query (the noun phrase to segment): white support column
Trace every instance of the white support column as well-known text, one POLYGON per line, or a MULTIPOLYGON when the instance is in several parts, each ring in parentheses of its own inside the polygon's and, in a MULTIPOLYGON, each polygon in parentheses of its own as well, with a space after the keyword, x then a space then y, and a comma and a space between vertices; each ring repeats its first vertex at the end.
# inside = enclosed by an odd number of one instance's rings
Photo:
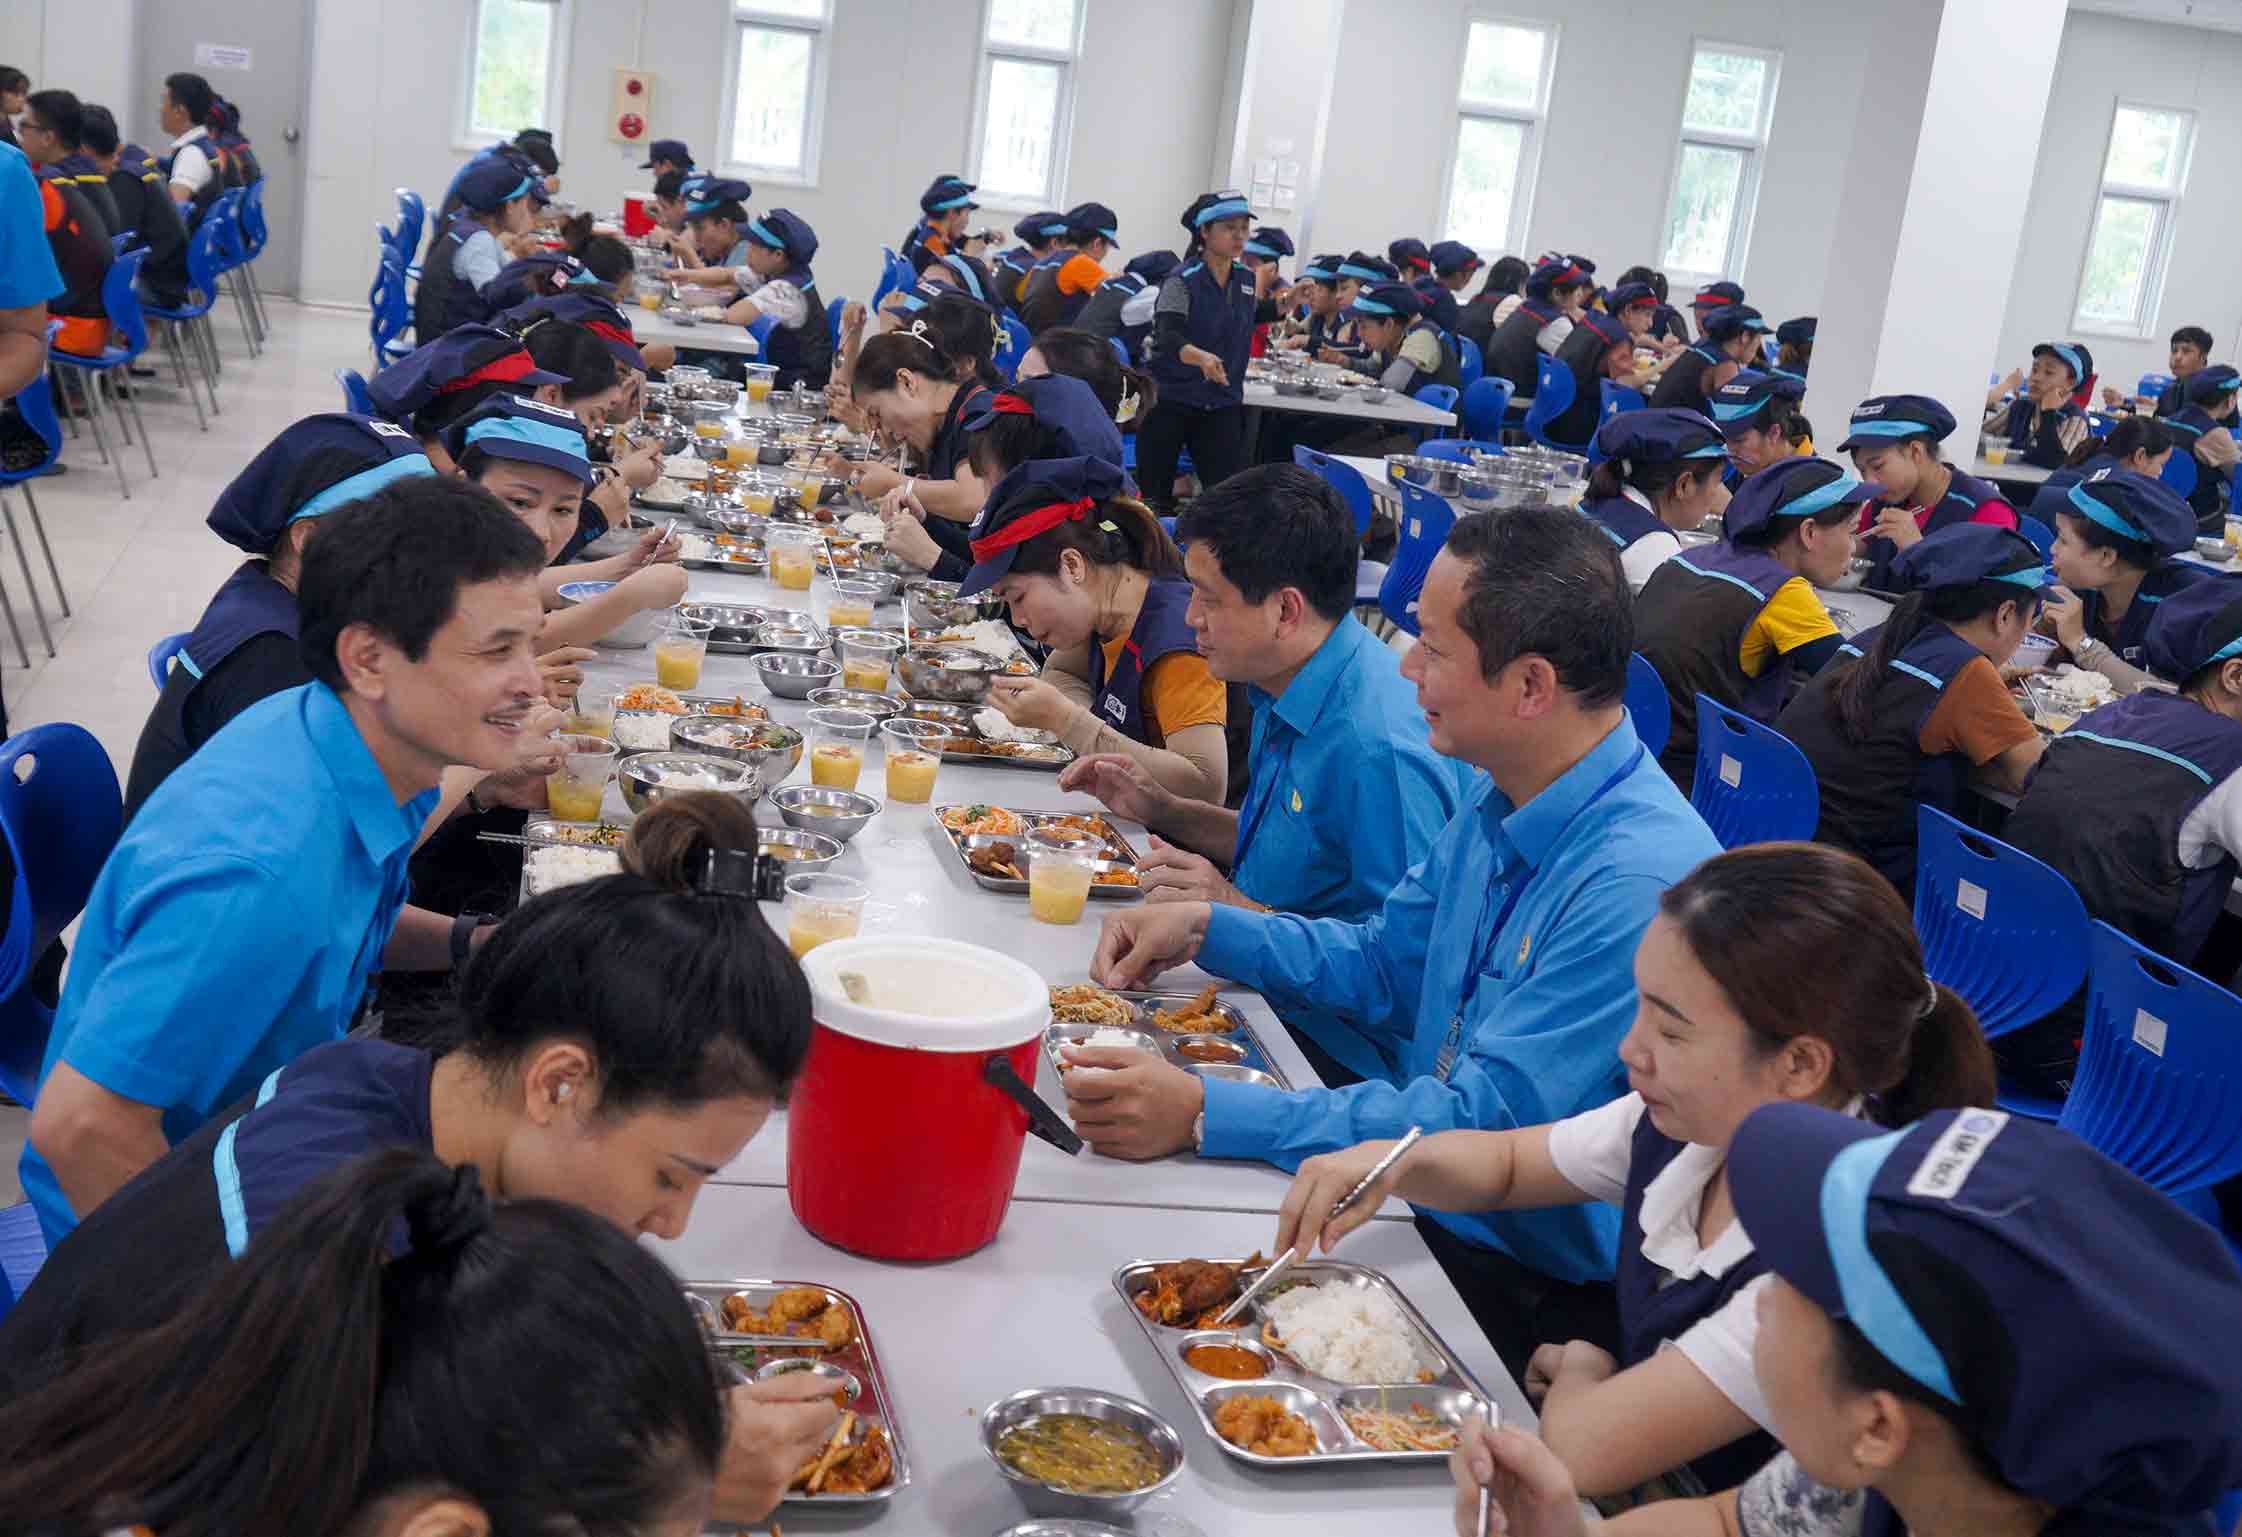
POLYGON ((1967 461, 1998 346, 2066 14, 2064 0, 1877 0, 1864 44, 1878 61, 1874 81, 1863 94, 1838 209, 1807 403, 1821 440, 1834 447, 1853 406, 1871 394, 1921 393, 1943 400, 1961 424, 1948 453, 1967 461))
POLYGON ((1253 197, 1255 220, 1284 227, 1294 240, 1302 262, 1313 252, 1311 241, 1316 193, 1320 182, 1324 143, 1338 71, 1338 45, 1344 0, 1247 0, 1250 12, 1236 97, 1236 116, 1225 183, 1253 197), (1290 205, 1255 196, 1255 169, 1273 164, 1297 171, 1287 182, 1290 205))

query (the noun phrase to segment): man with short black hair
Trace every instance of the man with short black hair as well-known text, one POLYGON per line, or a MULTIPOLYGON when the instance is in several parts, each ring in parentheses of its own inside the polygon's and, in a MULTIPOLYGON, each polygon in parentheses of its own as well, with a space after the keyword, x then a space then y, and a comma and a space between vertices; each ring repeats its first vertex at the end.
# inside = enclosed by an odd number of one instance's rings
POLYGON ((191 230, 224 189, 208 127, 215 97, 206 79, 197 74, 182 72, 166 77, 159 109, 159 123, 165 133, 173 135, 168 170, 170 196, 183 207, 183 214, 191 230))
POLYGON ((137 145, 124 145, 113 114, 106 106, 85 102, 82 111, 82 141, 86 152, 103 177, 119 216, 111 234, 131 234, 149 253, 141 269, 139 288, 145 300, 168 308, 186 303, 190 281, 185 262, 187 231, 177 206, 165 191, 163 174, 137 145))
MULTIPOLYGON (((1397 656, 1352 616, 1360 547, 1352 513, 1326 480, 1300 467, 1286 463, 1250 469, 1199 496, 1178 521, 1194 595, 1186 616, 1215 678, 1246 686, 1253 712, 1247 795, 1238 811, 1169 793, 1131 757, 1108 754, 1078 760, 1060 778, 1061 789, 1087 791, 1157 834, 1142 865, 1150 901, 1203 900, 1312 918, 1362 919, 1375 912, 1462 805, 1477 777, 1468 766, 1435 752, 1397 656)), ((1385 1050, 1340 1018, 1310 1005, 1286 1012, 1286 1020, 1326 1083, 1352 1082, 1393 1069, 1385 1050)))
POLYGON ((116 846, 91 893, 49 1043, 21 1175, 51 1246, 140 1169, 301 1052, 346 1033, 377 969, 439 970, 462 959, 470 933, 431 914, 403 924, 408 862, 449 764, 509 772, 536 751, 528 736, 546 721, 533 645, 542 623, 537 581, 545 546, 507 507, 478 485, 419 473, 331 513, 305 552, 297 593, 303 658, 317 681, 270 697, 238 715, 155 790, 116 846))
MULTIPOLYGON (((1632 956, 1666 889, 1720 847, 1636 736, 1623 704, 1633 633, 1630 593, 1616 549, 1597 527, 1568 508, 1544 506, 1458 519, 1419 596, 1420 643, 1404 658, 1436 750, 1486 771, 1486 779, 1375 914, 1360 922, 1253 913, 1214 903, 1145 904, 1106 919, 1091 971, 1102 985, 1130 990, 1187 961, 1261 991, 1279 1010, 1313 1002, 1387 1045, 1399 1066, 1386 1077, 1340 1089, 1281 1090, 1196 1077, 1127 1051, 1068 1050, 1069 1066, 1104 1069, 1071 1086, 1079 1131, 1104 1153, 1144 1159, 1195 1147, 1206 1157, 1263 1159, 1289 1170, 1311 1155, 1420 1127, 1500 1129, 1537 1125, 1605 1105, 1626 1089, 1617 1049, 1636 1011, 1632 956)), ((1612 1272, 1619 1221, 1610 1207, 1578 1206, 1541 1211, 1425 1214, 1419 1225, 1507 1363, 1521 1375, 1537 1342, 1613 1338, 1612 1272)))
POLYGON ((66 182, 77 189, 103 223, 105 236, 123 232, 118 207, 100 168, 84 148, 84 108, 77 97, 66 90, 44 90, 30 96, 17 129, 19 146, 40 170, 43 180, 66 182))

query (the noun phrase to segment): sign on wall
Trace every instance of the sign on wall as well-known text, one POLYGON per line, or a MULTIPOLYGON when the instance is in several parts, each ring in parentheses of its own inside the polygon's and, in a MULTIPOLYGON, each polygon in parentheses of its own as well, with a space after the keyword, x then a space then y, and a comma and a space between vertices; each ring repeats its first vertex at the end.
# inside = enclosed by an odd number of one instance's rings
POLYGON ((246 72, 251 71, 253 51, 250 47, 205 43, 197 43, 194 53, 197 68, 232 70, 246 72))

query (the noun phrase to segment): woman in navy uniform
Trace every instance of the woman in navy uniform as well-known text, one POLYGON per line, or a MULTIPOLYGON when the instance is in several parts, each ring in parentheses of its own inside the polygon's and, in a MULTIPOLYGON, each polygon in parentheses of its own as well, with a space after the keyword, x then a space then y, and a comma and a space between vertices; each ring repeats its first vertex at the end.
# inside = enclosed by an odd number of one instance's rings
POLYGON ((1341 281, 1337 271, 1344 258, 1336 254, 1314 255, 1301 265, 1294 291, 1298 302, 1270 333, 1272 343, 1284 351, 1305 350, 1313 357, 1330 343, 1331 327, 1340 314, 1337 296, 1341 281))
POLYGON ((1148 507, 1126 496, 1121 466, 1096 457, 1028 461, 1005 475, 971 530, 975 566, 961 585, 961 596, 988 591, 1008 603, 1013 625, 1051 653, 1040 677, 993 679, 989 701, 1015 724, 1055 732, 1079 757, 1109 751, 1132 756, 1174 793, 1225 804, 1228 790, 1228 690, 1209 670, 1187 617, 1193 594, 1178 551, 1148 507))
POLYGON ((1427 316, 1452 338, 1461 334, 1462 311, 1458 296, 1483 265, 1476 251, 1459 241, 1443 240, 1430 247, 1430 272, 1412 283, 1427 300, 1427 316))
POLYGON ((1491 346, 1494 332, 1500 320, 1509 318, 1503 307, 1510 300, 1522 300, 1523 287, 1531 269, 1525 261, 1515 256, 1502 256, 1490 267, 1480 292, 1461 308, 1457 335, 1470 339, 1481 348, 1483 356, 1491 346))
POLYGON ((1363 351, 1348 312, 1354 300, 1365 288, 1399 280, 1397 269, 1386 259, 1357 251, 1338 261, 1333 315, 1329 333, 1313 356, 1322 362, 1350 366, 1359 361, 1363 351))
POLYGON ((970 214, 980 206, 972 200, 977 187, 955 175, 937 176, 920 198, 922 217, 905 238, 899 253, 921 274, 929 264, 952 252, 978 256, 980 242, 966 238, 970 214))
POLYGON ((1692 531, 1727 507, 1730 499, 1723 482, 1727 449, 1718 427, 1695 413, 1666 408, 1624 412, 1605 421, 1596 431, 1593 446, 1597 460, 1581 510, 1618 545, 1630 587, 1639 592, 1660 564, 1682 550, 1677 532, 1692 531))
POLYGON ((1772 371, 1782 377, 1794 380, 1801 386, 1806 384, 1817 326, 1817 317, 1808 316, 1782 321, 1775 330, 1778 352, 1772 371))
POLYGON ((1066 226, 1048 254, 1032 269, 1018 305, 1018 316, 1032 333, 1072 323, 1107 276, 1103 263, 1118 241, 1118 216, 1103 204, 1088 201, 1069 210, 1064 217, 1066 226))
POLYGON ((996 284, 1000 301, 1007 312, 1016 312, 1024 295, 1026 282, 1031 271, 1050 254, 1054 242, 1066 230, 1065 213, 1053 210, 1042 210, 1030 214, 1014 225, 1013 231, 1020 244, 999 254, 988 263, 992 277, 996 284))
POLYGON ((2052 505, 2034 503, 2050 514, 2057 535, 2049 556, 2056 580, 2041 629, 2055 636, 2065 654, 2080 667, 2103 674, 2123 693, 2151 680, 2147 665, 2146 635, 2160 605, 2176 593, 2211 575, 2204 567, 2175 557, 2192 552, 2196 526, 2188 505, 2164 483, 2126 470, 2102 470, 2057 492, 2052 505))
POLYGON ((1542 257, 1527 279, 1524 299, 1494 331, 1483 351, 1486 374, 1511 380, 1519 399, 1531 398, 1538 385, 1538 355, 1554 356, 1571 330, 1574 316, 1585 311, 1581 296, 1591 285, 1590 275, 1568 257, 1553 254, 1542 257))
POLYGON ((1784 459, 1813 452, 1811 427, 1795 408, 1802 392, 1795 383, 1772 373, 1745 370, 1712 394, 1712 415, 1727 441, 1730 461, 1743 478, 1784 459))
POLYGON ((1843 637, 1814 589, 1833 585, 1846 571, 1852 552, 1851 528, 1862 504, 1882 495, 1881 487, 1854 479, 1828 460, 1797 458, 1774 465, 1745 481, 1726 510, 1722 542, 1671 557, 1659 566, 1636 599, 1637 650, 1652 663, 1667 686, 1672 708, 1672 733, 1660 762, 1685 792, 1693 780, 1697 740, 1696 699, 1699 694, 1770 723, 1783 705, 1792 677, 1816 672, 1837 653, 1843 637))
POLYGON ((1909 591, 1884 624, 1841 646, 1839 659, 1815 676, 1774 722, 1812 764, 1821 788, 1817 839, 1862 855, 1911 900, 1915 884, 1918 805, 1953 813, 1972 774, 2011 794, 2021 790, 2042 753, 2042 738, 2009 693, 2000 674, 2039 615, 2045 573, 2037 548, 2014 531, 1964 523, 1930 534, 1897 559, 1909 591))
POLYGON ((2014 369, 1989 393, 1984 430, 2006 438, 2013 453, 2021 454, 2023 462, 2049 470, 2060 466, 2091 431, 2089 422, 2074 397, 2085 387, 2095 371, 2090 351, 2080 343, 2048 343, 2035 346, 2029 377, 2014 369))
MULTIPOLYGON (((1246 243, 1241 259, 1256 275, 1264 264, 1277 264, 1296 255, 1294 244, 1288 233, 1279 226, 1263 225, 1256 228, 1246 243)), ((1281 265, 1275 277, 1276 286, 1283 286, 1281 265)))
POLYGON ((1575 386, 1571 403, 1547 424, 1546 432, 1555 442, 1585 447, 1597 431, 1602 417, 1601 383, 1607 379, 1617 382, 1630 380, 1636 368, 1634 339, 1619 316, 1589 309, 1573 324, 1554 357, 1571 375, 1575 386))
POLYGON ((1134 256, 1126 263, 1122 272, 1102 282, 1079 313, 1074 325, 1104 340, 1121 340, 1132 360, 1141 358, 1145 338, 1149 336, 1159 288, 1182 263, 1172 251, 1160 250, 1134 256))
POLYGON ((1956 430, 1955 418, 1941 403, 1923 395, 1895 395, 1870 398, 1855 408, 1840 452, 1851 454, 1858 474, 1885 487, 1885 503, 1865 509, 1858 534, 1862 555, 1873 563, 1863 585, 1881 591, 1902 590, 1903 578, 1892 569, 1895 556, 1930 532, 1970 522, 2011 529, 2018 527, 2017 513, 1997 486, 1960 471, 1944 459, 1938 446, 1956 430))
POLYGON ((458 185, 463 207, 449 218, 433 238, 415 294, 415 332, 418 343, 426 344, 459 325, 488 318, 491 312, 481 292, 496 279, 506 263, 509 243, 531 230, 533 179, 504 157, 490 157, 471 166, 458 185))
POLYGON ((2231 479, 2237 462, 2242 462, 2242 445, 2238 445, 2232 430, 2238 388, 2242 390, 2242 374, 2230 365, 2207 365, 2184 381, 2185 406, 2164 419, 2175 438, 2197 461, 2197 481, 2188 499, 2197 515, 2199 532, 2212 537, 2220 536, 2231 499, 2231 479))
POLYGON ((1349 310, 1367 354, 1365 363, 1384 387, 1398 394, 1412 394, 1429 383, 1460 387, 1460 367, 1456 352, 1443 329, 1426 315, 1424 295, 1411 284, 1382 284, 1360 293, 1349 310))
POLYGON ((2051 472, 2033 497, 2027 513, 2053 528, 2069 487, 2103 469, 2124 469, 2152 479, 2160 479, 2179 437, 2163 418, 2132 413, 2121 417, 2108 433, 2081 444, 2063 467, 2051 472))
POLYGON ((1725 305, 1702 315, 1700 339, 1677 352, 1667 364, 1648 403, 1654 406, 1686 408, 1710 415, 1712 394, 1761 357, 1761 338, 1771 331, 1758 311, 1748 305, 1725 305))
POLYGON ((787 209, 775 209, 748 222, 743 240, 745 251, 744 273, 735 273, 742 297, 726 310, 725 320, 744 327, 767 315, 774 323, 765 338, 762 360, 778 367, 777 385, 788 390, 806 384, 821 390, 831 377, 834 349, 832 329, 810 268, 820 243, 809 223, 787 209))
POLYGON ((1177 464, 1188 446, 1201 487, 1211 487, 1246 466, 1243 389, 1254 328, 1278 317, 1277 303, 1257 296, 1255 278, 1240 261, 1252 225, 1247 199, 1233 191, 1202 194, 1184 213, 1180 222, 1192 235, 1185 263, 1161 288, 1148 347, 1149 367, 1162 397, 1140 426, 1138 437, 1139 474, 1150 504, 1163 511, 1172 507, 1177 464))

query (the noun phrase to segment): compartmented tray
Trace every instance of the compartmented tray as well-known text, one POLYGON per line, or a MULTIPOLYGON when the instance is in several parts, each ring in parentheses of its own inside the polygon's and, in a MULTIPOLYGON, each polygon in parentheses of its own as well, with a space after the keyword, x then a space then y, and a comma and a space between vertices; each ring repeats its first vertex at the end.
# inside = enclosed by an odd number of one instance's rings
POLYGON ((847 1396, 841 1407, 858 1415, 847 1445, 860 1446, 874 1426, 885 1437, 893 1467, 885 1482, 864 1492, 812 1494, 798 1487, 786 1494, 785 1503, 819 1506, 867 1505, 889 1500, 910 1481, 910 1465, 902 1430, 877 1352, 858 1304, 851 1295, 820 1283, 756 1279, 687 1281, 684 1293, 706 1330, 720 1363, 736 1382, 760 1380, 795 1371, 809 1371, 834 1383, 836 1392, 847 1396), (826 1314, 807 1326, 801 1348, 747 1344, 727 1322, 724 1309, 727 1298, 742 1296, 757 1313, 767 1315, 782 1293, 823 1293, 827 1310, 842 1309, 848 1322, 849 1343, 825 1347, 816 1331, 826 1314))
POLYGON ((1498 1413, 1494 1400, 1389 1278, 1367 1267, 1326 1260, 1298 1263, 1273 1289, 1280 1295, 1302 1285, 1355 1288, 1387 1297, 1414 1334, 1413 1349, 1428 1380, 1379 1384, 1349 1384, 1309 1371, 1271 1344, 1264 1302, 1259 1299, 1229 1327, 1200 1329, 1191 1320, 1173 1325, 1157 1322, 1136 1305, 1137 1293, 1153 1288, 1155 1270, 1181 1261, 1139 1260, 1121 1266, 1113 1275, 1114 1288, 1187 1398, 1206 1434, 1224 1454, 1263 1469, 1309 1467, 1339 1462, 1422 1463, 1446 1459, 1450 1449, 1383 1450, 1367 1442, 1348 1423, 1347 1414, 1381 1410, 1396 1415, 1422 1414, 1427 1427, 1458 1427, 1473 1413, 1495 1424, 1498 1413), (1216 1419, 1227 1403, 1240 1398, 1268 1398, 1302 1420, 1314 1433, 1315 1449, 1296 1455, 1275 1455, 1238 1446, 1222 1434, 1216 1419), (1214 1376, 1186 1363, 1185 1352, 1206 1345, 1235 1347, 1256 1357, 1265 1374, 1251 1379, 1214 1376))
POLYGON ((948 726, 954 734, 944 743, 943 762, 1056 773, 1074 761, 1076 755, 1049 733, 1037 732, 1038 741, 1017 743, 991 743, 974 722, 978 707, 926 701, 907 701, 898 713, 904 718, 924 720, 948 726))
POLYGON ((1217 996, 1206 1008, 1221 1027, 1179 1032, 1163 1027, 1154 1017, 1164 1010, 1172 1014, 1188 1010, 1205 994, 1158 991, 1098 990, 1129 1005, 1132 1019, 1126 1024, 1054 1021, 1046 1030, 1045 1051, 1056 1071, 1064 1072, 1058 1053, 1063 1046, 1084 1044, 1099 1030, 1119 1030, 1141 1038, 1131 1043, 1189 1071, 1290 1090, 1293 1086, 1284 1070, 1274 1061, 1241 1011, 1217 996))
POLYGON ((552 881, 556 867, 585 866, 576 879, 588 879, 621 871, 620 846, 625 829, 609 823, 567 822, 543 815, 529 817, 522 829, 525 837, 553 839, 574 847, 535 847, 523 849, 522 871, 517 894, 517 903, 572 880, 552 881), (573 857, 577 849, 603 856, 597 863, 604 868, 591 870, 592 861, 573 857))
POLYGON ((687 617, 706 620, 714 625, 708 641, 709 653, 751 655, 771 650, 806 655, 823 651, 828 641, 824 630, 805 611, 757 605, 699 601, 689 598, 678 610, 687 617))
MULTIPOLYGON (((1014 852, 1013 865, 1025 874, 1025 867, 1017 862, 1028 831, 1052 823, 1078 825, 1088 819, 1076 814, 1026 811, 997 807, 990 803, 949 803, 935 805, 936 823, 965 866, 970 877, 986 890, 1025 896, 1030 889, 1027 879, 986 873, 974 865, 973 854, 1008 844, 1014 852), (1010 817, 1018 823, 1018 831, 961 832, 950 825, 950 813, 967 813, 975 804, 1010 817)), ((1109 820, 1105 820, 1107 856, 1097 861, 1089 895, 1093 899, 1118 900, 1134 899, 1141 895, 1138 859, 1134 849, 1109 820)))

